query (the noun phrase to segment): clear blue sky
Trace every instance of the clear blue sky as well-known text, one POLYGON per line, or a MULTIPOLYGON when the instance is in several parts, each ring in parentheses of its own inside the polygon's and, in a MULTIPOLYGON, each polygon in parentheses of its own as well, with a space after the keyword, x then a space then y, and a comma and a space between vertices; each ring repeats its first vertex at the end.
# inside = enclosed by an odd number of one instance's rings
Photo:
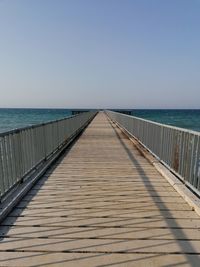
POLYGON ((51 107, 70 108, 74 107, 121 108, 200 108, 200 0, 0 0, 0 107, 51 107))

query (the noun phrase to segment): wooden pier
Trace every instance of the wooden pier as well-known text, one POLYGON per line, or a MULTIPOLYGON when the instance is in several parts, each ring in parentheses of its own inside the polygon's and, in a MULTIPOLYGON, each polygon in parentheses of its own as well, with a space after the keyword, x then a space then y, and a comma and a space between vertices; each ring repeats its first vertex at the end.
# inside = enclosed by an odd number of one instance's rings
POLYGON ((1 240, 0 245, 0 266, 13 266, 17 267, 28 266, 83 266, 87 267, 102 266, 200 266, 200 218, 173 188, 141 154, 127 137, 121 131, 117 126, 110 121, 104 113, 100 112, 94 119, 75 143, 47 172, 2 223, 0 229, 1 240))

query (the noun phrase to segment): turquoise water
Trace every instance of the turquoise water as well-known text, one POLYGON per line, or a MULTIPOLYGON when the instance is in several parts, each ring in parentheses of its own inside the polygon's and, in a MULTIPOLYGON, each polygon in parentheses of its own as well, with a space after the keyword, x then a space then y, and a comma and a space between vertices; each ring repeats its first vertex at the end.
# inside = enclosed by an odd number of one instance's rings
MULTIPOLYGON (((12 129, 17 128, 23 127, 35 124, 49 121, 59 119, 70 116, 72 114, 70 109, 0 109, 0 132, 4 132, 12 129)), ((132 115, 162 123, 175 126, 193 130, 200 131, 200 110, 140 110, 136 110, 132 109, 132 115)))
POLYGON ((65 109, 0 109, 0 132, 4 132, 12 129, 19 128, 32 125, 49 121, 59 119, 70 116, 71 114, 71 110, 65 109))
POLYGON ((200 131, 200 112, 199 108, 194 110, 190 109, 191 110, 132 110, 132 115, 135 116, 154 121, 183 128, 190 129, 196 131, 200 131))

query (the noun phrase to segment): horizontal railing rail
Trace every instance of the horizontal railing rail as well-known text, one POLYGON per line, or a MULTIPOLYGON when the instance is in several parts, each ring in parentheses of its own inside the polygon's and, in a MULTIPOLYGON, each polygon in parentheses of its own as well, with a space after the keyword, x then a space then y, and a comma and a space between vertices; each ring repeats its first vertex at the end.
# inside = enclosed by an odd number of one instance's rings
POLYGON ((136 139, 159 160, 182 180, 194 191, 200 196, 200 132, 191 131, 189 130, 180 128, 158 123, 132 116, 110 111, 106 111, 106 113, 110 119, 118 124, 123 128, 136 139))
POLYGON ((79 133, 97 113, 94 111, 84 113, 58 120, 51 121, 49 122, 12 130, 8 132, 0 134, 0 200, 13 188, 19 183, 23 182, 38 166, 45 162, 55 153, 65 145, 71 138, 79 133))

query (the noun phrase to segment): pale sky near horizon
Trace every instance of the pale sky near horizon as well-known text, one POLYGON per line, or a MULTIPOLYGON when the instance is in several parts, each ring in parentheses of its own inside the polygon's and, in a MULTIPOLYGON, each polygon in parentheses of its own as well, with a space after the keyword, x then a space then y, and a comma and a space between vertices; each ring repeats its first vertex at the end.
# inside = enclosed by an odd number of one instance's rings
POLYGON ((28 0, 0 0, 0 107, 88 108, 200 108, 200 0, 28 0))

